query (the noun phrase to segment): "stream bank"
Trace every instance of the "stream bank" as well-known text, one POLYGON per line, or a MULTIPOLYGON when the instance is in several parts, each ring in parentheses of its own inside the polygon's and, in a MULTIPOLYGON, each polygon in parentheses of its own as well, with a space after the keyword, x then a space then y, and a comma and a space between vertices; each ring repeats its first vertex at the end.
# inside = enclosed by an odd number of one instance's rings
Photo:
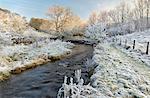
POLYGON ((0 83, 0 98, 56 98, 57 92, 61 86, 63 82, 65 74, 68 77, 73 77, 74 75, 74 71, 80 69, 82 70, 82 77, 85 81, 85 83, 87 83, 91 80, 88 77, 88 73, 84 67, 82 66, 86 61, 87 58, 92 58, 93 54, 93 47, 90 45, 76 44, 76 46, 73 50, 73 52, 63 59, 60 60, 55 62, 51 62, 35 68, 16 75, 14 75, 7 80, 0 83))

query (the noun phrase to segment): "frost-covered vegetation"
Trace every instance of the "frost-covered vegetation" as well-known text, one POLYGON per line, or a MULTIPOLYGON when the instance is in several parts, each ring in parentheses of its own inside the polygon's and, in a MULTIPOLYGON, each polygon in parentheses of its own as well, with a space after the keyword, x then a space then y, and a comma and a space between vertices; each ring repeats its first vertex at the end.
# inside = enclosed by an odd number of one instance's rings
POLYGON ((3 9, 0 8, 0 30, 3 31, 13 32, 20 33, 24 32, 24 29, 25 31, 28 27, 29 29, 29 26, 25 18, 20 16, 20 15, 15 13, 11 13, 9 10, 3 9))
MULTIPOLYGON (((86 36, 92 38, 90 39, 101 40, 99 41, 104 40, 105 44, 101 43, 97 45, 94 51, 93 61, 86 64, 89 65, 93 63, 93 62, 97 65, 98 65, 95 70, 93 75, 91 77, 91 82, 87 85, 78 85, 78 83, 73 83, 73 81, 71 77, 70 83, 65 82, 60 90, 62 95, 62 93, 65 93, 69 95, 67 96, 60 96, 57 98, 66 98, 68 97, 75 98, 79 96, 79 98, 149 98, 150 96, 150 56, 145 54, 147 46, 146 46, 148 41, 149 43, 150 35, 150 31, 148 30, 132 32, 132 34, 128 34, 129 32, 118 35, 116 32, 115 37, 109 37, 103 32, 106 32, 105 24, 101 25, 97 25, 100 23, 94 22, 94 24, 88 26, 86 34, 88 35, 86 36), (133 40, 137 41, 136 42, 134 51, 133 48, 132 50, 133 45, 133 40), (121 39, 121 46, 119 46, 120 42, 121 39), (85 92, 87 93, 82 93, 85 92)), ((114 27, 114 29, 118 31, 120 34, 121 29, 114 27)))
MULTIPOLYGON (((150 0, 135 0, 135 2, 125 1, 122 2, 117 6, 114 9, 101 11, 97 11, 92 13, 87 24, 85 35, 88 38, 94 40, 99 40, 101 43, 96 46, 94 53, 93 59, 97 66, 92 76, 91 77, 91 81, 89 85, 85 85, 81 82, 82 85, 78 85, 78 82, 74 83, 72 78, 70 78, 70 83, 66 83, 66 77, 62 87, 59 93, 66 95, 57 98, 65 98, 69 97, 74 98, 127 98, 150 98, 150 56, 146 54, 147 42, 150 42, 150 20, 149 16, 150 10, 149 11, 150 0), (134 50, 132 49, 133 45, 133 40, 136 41, 134 50), (121 42, 121 46, 117 45, 121 42), (105 42, 105 44, 103 43, 101 42, 105 42), (128 7, 131 6, 133 7, 128 7), (113 43, 112 41, 113 38, 113 43)), ((94 61, 86 63, 89 65, 94 61)))
MULTIPOLYGON (((150 17, 149 19, 150 9, 149 11, 150 0, 135 0, 135 2, 129 2, 124 1, 114 8, 110 10, 106 10, 92 13, 87 23, 84 23, 79 17, 75 15, 70 8, 59 6, 53 6, 48 9, 47 13, 48 19, 44 19, 32 18, 29 24, 24 17, 22 17, 16 13, 12 13, 8 10, 0 9, 0 81, 4 76, 8 76, 10 72, 11 73, 19 73, 27 69, 31 68, 49 61, 53 61, 59 59, 64 55, 70 53, 74 45, 69 42, 64 42, 60 40, 51 40, 52 34, 56 36, 55 37, 66 40, 75 36, 79 36, 80 39, 86 37, 85 39, 89 41, 93 40, 100 43, 96 46, 94 50, 94 54, 92 60, 87 60, 85 67, 86 67, 88 72, 90 72, 90 67, 95 67, 93 74, 90 78, 91 82, 87 85, 84 85, 84 81, 81 76, 81 70, 75 71, 75 75, 76 79, 65 77, 64 82, 58 92, 57 98, 150 98, 150 56, 145 54, 147 42, 149 42, 150 36, 150 17), (134 50, 132 49, 133 45, 133 40, 136 41, 134 50), (118 39, 118 42, 112 43, 112 39, 118 39), (117 45, 121 42, 121 46, 117 45), (130 8, 129 5, 134 6, 130 8)), ((67 67, 65 64, 59 64, 64 66, 67 67)), ((95 42, 93 46, 95 46, 95 42)))
POLYGON ((87 28, 86 33, 86 37, 91 39, 94 40, 104 40, 106 37, 106 35, 103 30, 104 30, 105 27, 104 24, 100 23, 95 23, 97 24, 89 25, 87 28))
POLYGON ((146 30, 146 29, 150 28, 150 12, 149 8, 150 2, 149 0, 134 0, 134 2, 130 1, 128 1, 122 0, 117 6, 111 9, 105 10, 97 10, 93 12, 92 13, 89 18, 87 26, 87 37, 91 37, 92 39, 94 38, 99 40, 100 39, 104 37, 105 37, 104 34, 108 37, 119 35, 123 35, 135 32, 142 31, 146 30), (131 6, 133 7, 130 7, 131 6))
POLYGON ((142 98, 149 98, 150 96, 150 79, 149 72, 150 68, 146 66, 146 65, 139 61, 137 61, 135 60, 123 53, 118 49, 113 46, 104 44, 102 45, 98 45, 95 50, 94 55, 95 53, 94 58, 97 63, 99 63, 99 65, 95 70, 96 73, 91 77, 91 81, 93 81, 92 86, 96 88, 100 91, 104 93, 102 94, 108 95, 112 98, 114 97, 117 98, 135 98, 133 97, 142 98))
POLYGON ((119 44, 121 39, 122 44, 125 45, 125 41, 127 41, 126 44, 128 46, 130 46, 130 48, 133 48, 133 43, 135 39, 135 50, 142 51, 140 52, 146 53, 147 43, 148 42, 150 42, 150 30, 144 30, 146 31, 139 32, 135 32, 131 34, 128 34, 123 36, 119 36, 115 37, 119 40, 118 41, 119 44))
POLYGON ((47 62, 52 60, 56 60, 61 58, 62 56, 71 52, 71 47, 72 49, 74 45, 68 42, 64 42, 60 40, 51 40, 51 35, 41 32, 36 31, 31 27, 28 24, 25 19, 20 16, 20 15, 13 13, 10 12, 10 11, 2 9, 0 9, 0 54, 0 80, 4 78, 4 76, 8 76, 10 72, 11 73, 20 73, 20 72, 25 70, 47 62))
POLYGON ((70 52, 72 51, 70 50, 73 46, 73 44, 65 42, 63 42, 59 40, 53 41, 55 40, 51 40, 48 38, 36 38, 36 40, 33 38, 24 37, 20 35, 21 36, 16 35, 12 33, 8 33, 6 32, 4 33, 0 32, 0 46, 0 73, 7 73, 18 68, 25 67, 33 65, 32 64, 37 62, 37 66, 38 64, 38 62, 42 64, 43 61, 43 63, 45 62, 52 59, 58 59, 63 55, 70 52), (23 37, 26 43, 30 38, 31 42, 31 43, 26 44, 22 43, 17 44, 13 42, 12 38, 13 40, 15 37, 17 41, 18 39, 23 37))
POLYGON ((65 76, 64 81, 64 83, 63 83, 61 88, 59 89, 58 93, 57 98, 95 98, 99 97, 104 98, 108 98, 106 97, 97 90, 91 86, 89 85, 91 84, 87 85, 83 85, 84 81, 81 77, 81 70, 76 70, 78 71, 75 71, 76 82, 74 84, 74 79, 70 77, 71 78, 69 78, 65 76), (68 78, 70 80, 69 83, 67 82, 68 78))
POLYGON ((128 34, 123 36, 119 36, 115 37, 118 39, 117 45, 118 47, 119 48, 124 52, 131 56, 132 57, 138 60, 140 60, 147 64, 149 67, 150 65, 150 55, 147 54, 150 54, 150 53, 146 54, 147 50, 149 53, 150 49, 150 48, 147 49, 148 42, 150 42, 150 30, 146 30, 142 32, 137 32, 130 34, 128 34), (135 47, 133 50, 133 43, 135 39, 135 47), (120 40, 123 40, 121 41, 122 43, 121 47, 119 44, 120 44, 120 40), (126 46, 125 43, 125 39, 126 41, 126 46), (127 48, 129 49, 126 49, 127 48))
POLYGON ((70 83, 66 83, 67 79, 65 76, 65 80, 63 85, 58 94, 58 98, 65 98, 69 97, 74 98, 78 97, 81 98, 149 98, 150 96, 150 74, 149 76, 150 69, 146 64, 133 58, 132 58, 123 52, 121 50, 110 44, 99 44, 95 49, 93 58, 94 62, 98 65, 95 70, 94 74, 91 77, 91 83, 88 85, 83 85, 83 81, 80 77, 81 75, 75 76, 80 79, 82 80, 79 84, 78 83, 74 83, 72 78, 70 78, 70 83))
MULTIPOLYGON (((34 36, 39 37, 48 37, 52 36, 47 34, 46 33, 40 32, 35 31, 35 29, 31 27, 30 26, 27 21, 25 17, 23 17, 18 14, 10 12, 9 10, 3 9, 0 8, 0 32, 9 32, 14 33, 10 35, 12 36, 15 35, 23 36, 22 35, 19 35, 20 34, 24 34, 23 35, 24 36, 31 36, 36 37, 34 36)), ((0 34, 2 35, 0 36, 6 36, 4 35, 0 34)))

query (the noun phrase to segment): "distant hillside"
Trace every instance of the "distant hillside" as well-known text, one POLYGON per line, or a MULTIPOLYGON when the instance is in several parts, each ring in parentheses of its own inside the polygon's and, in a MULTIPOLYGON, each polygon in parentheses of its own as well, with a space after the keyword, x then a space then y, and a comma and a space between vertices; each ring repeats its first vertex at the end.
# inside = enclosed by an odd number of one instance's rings
POLYGON ((23 17, 16 13, 12 13, 11 11, 4 9, 0 8, 0 33, 2 32, 11 33, 10 36, 12 33, 12 35, 16 34, 22 36, 38 37, 49 37, 50 35, 46 33, 42 32, 40 32, 36 31, 33 27, 30 26, 25 17, 23 17))
POLYGON ((21 17, 19 14, 13 13, 8 10, 0 8, 0 31, 9 31, 14 32, 21 33, 26 30, 29 26, 28 22, 26 21, 25 17, 21 17))
POLYGON ((29 23, 31 27, 32 27, 39 31, 50 32, 54 31, 53 30, 53 25, 49 20, 37 18, 31 18, 30 23, 29 23))
MULTIPOLYGON (((53 21, 47 19, 35 18, 31 18, 30 23, 29 21, 29 25, 39 31, 48 33, 49 34, 58 36, 60 34, 56 33, 55 29, 54 25, 55 26, 53 21)), ((61 32, 61 34, 68 36, 68 35, 79 36, 83 36, 85 31, 85 26, 86 28, 85 22, 77 20, 78 21, 72 21, 72 23, 69 23, 65 28, 64 26, 65 32, 61 32)))

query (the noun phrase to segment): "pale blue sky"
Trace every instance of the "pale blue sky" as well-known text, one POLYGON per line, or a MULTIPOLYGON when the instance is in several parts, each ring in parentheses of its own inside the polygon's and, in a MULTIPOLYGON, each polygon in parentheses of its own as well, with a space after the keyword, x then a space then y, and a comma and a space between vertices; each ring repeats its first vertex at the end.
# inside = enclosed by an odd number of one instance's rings
POLYGON ((91 11, 99 9, 104 9, 108 8, 113 7, 118 4, 121 0, 0 0, 0 7, 3 8, 10 10, 19 14, 21 14, 21 16, 24 16, 28 18, 28 19, 32 17, 36 17, 45 18, 46 16, 45 14, 48 8, 49 7, 55 5, 60 5, 68 7, 70 7, 77 16, 78 14, 81 18, 85 19, 83 18, 87 19, 91 11))

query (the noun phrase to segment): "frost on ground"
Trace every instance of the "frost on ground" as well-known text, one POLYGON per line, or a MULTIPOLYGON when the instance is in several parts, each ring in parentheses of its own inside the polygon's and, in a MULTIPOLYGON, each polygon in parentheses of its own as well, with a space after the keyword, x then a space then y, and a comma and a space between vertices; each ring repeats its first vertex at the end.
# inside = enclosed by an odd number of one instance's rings
POLYGON ((10 72, 13 73, 20 73, 20 71, 25 70, 29 68, 31 68, 49 61, 50 60, 54 60, 59 59, 64 55, 70 52, 71 52, 71 49, 73 46, 74 45, 68 42, 63 42, 59 40, 54 41, 49 39, 53 37, 56 37, 49 34, 43 32, 39 32, 30 26, 26 19, 18 14, 10 12, 10 11, 3 9, 0 8, 0 81, 3 77, 4 76, 8 76, 10 72), (17 72, 15 71, 16 69, 17 71, 17 72))
MULTIPOLYGON (((58 94, 62 93, 63 92, 67 96, 63 97, 60 94, 58 98, 67 98, 71 96, 71 98, 150 98, 150 68, 145 65, 144 63, 137 61, 121 51, 122 50, 117 49, 115 46, 106 44, 99 44, 95 49, 93 58, 94 62, 98 64, 98 66, 96 68, 94 73, 91 78, 91 84, 87 85, 84 85, 83 86, 83 82, 79 83, 73 83, 73 79, 71 77, 70 79, 70 83, 67 83, 66 80, 67 79, 66 77, 63 85, 58 94), (82 84, 82 85, 78 85, 81 84, 82 84)), ((81 80, 84 81, 80 78, 79 78, 81 82, 81 80)))
POLYGON ((150 68, 148 67, 143 63, 135 60, 125 54, 118 49, 111 45, 107 45, 103 44, 104 45, 98 45, 95 50, 94 57, 93 56, 94 60, 100 65, 95 69, 95 74, 91 77, 91 81, 93 81, 92 86, 104 94, 109 96, 112 98, 150 98, 150 68))
POLYGON ((34 41, 34 39, 35 38, 25 37, 14 33, 10 33, 6 32, 4 33, 0 32, 0 80, 3 76, 4 75, 8 75, 9 72, 16 69, 16 68, 20 68, 28 66, 31 64, 36 64, 37 62, 37 65, 45 62, 52 59, 59 59, 61 56, 71 52, 71 49, 73 46, 74 45, 68 42, 63 42, 59 40, 51 40, 48 38, 36 38, 36 41, 34 41), (24 40, 27 38, 33 40, 33 42, 29 44, 26 45, 22 43, 18 44, 12 43, 14 42, 10 39, 14 39, 13 38, 17 39, 20 38, 24 38, 24 40))
MULTIPOLYGON (((139 60, 145 63, 149 66, 150 66, 150 55, 148 55, 146 54, 147 46, 147 42, 150 42, 150 30, 145 30, 147 31, 140 32, 136 32, 132 34, 128 34, 123 36, 119 36, 116 38, 121 39, 122 39, 122 41, 128 40, 127 41, 126 47, 130 47, 127 51, 125 48, 125 44, 123 41, 121 47, 120 45, 117 45, 118 47, 119 48, 124 52, 128 54, 130 56, 136 59, 137 60, 139 60), (135 48, 133 51, 133 40, 135 40, 135 48)), ((119 42, 117 42, 117 44, 121 43, 119 42)), ((150 46, 149 48, 149 53, 150 51, 150 46)))
POLYGON ((117 44, 116 47, 118 48, 123 52, 127 54, 129 54, 127 55, 133 58, 138 61, 142 61, 144 63, 148 66, 150 67, 150 55, 148 55, 144 53, 142 53, 142 52, 137 50, 129 49, 128 50, 121 46, 117 44))
POLYGON ((146 51, 147 42, 150 42, 150 29, 148 30, 146 30, 142 32, 135 32, 131 34, 129 34, 122 36, 118 36, 116 37, 120 40, 118 41, 122 40, 122 45, 126 44, 125 43, 125 40, 127 40, 127 46, 130 46, 132 49, 134 39, 135 41, 135 48, 137 51, 141 51, 141 52, 145 53, 146 51))

